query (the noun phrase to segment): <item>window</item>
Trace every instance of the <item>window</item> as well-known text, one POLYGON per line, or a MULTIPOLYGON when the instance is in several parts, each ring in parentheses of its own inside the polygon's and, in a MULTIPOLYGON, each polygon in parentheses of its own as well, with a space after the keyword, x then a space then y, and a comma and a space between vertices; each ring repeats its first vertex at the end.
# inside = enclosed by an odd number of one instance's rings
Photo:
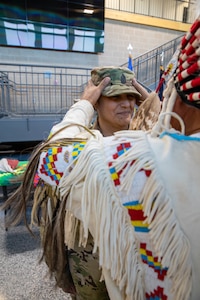
POLYGON ((104 0, 91 0, 85 1, 78 0, 71 1, 73 0, 23 0, 19 1, 13 0, 0 0, 0 44, 8 46, 30 47, 32 48, 62 50, 88 52, 103 52, 104 48, 104 0))

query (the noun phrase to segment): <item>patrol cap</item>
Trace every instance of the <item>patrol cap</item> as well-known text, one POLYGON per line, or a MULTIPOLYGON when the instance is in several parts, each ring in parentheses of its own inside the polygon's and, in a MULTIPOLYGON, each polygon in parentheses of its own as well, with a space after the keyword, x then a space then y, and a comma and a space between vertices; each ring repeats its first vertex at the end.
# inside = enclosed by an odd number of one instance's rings
POLYGON ((134 72, 133 72, 127 68, 119 67, 115 67, 109 66, 111 67, 94 68, 91 72, 91 78, 93 82, 96 86, 106 77, 110 77, 112 79, 111 80, 108 86, 102 91, 102 95, 105 96, 109 97, 116 96, 122 94, 131 94, 135 95, 135 96, 138 101, 141 97, 141 95, 135 88, 132 84, 132 80, 136 77, 135 76, 134 72))

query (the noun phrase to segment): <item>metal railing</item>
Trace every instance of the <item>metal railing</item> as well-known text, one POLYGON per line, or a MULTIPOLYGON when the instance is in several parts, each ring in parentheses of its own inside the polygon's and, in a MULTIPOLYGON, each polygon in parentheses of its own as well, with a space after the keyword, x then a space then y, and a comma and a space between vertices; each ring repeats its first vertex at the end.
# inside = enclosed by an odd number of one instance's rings
MULTIPOLYGON (((182 38, 182 36, 179 37, 169 42, 138 57, 133 59, 132 63, 133 65, 133 69, 136 75, 136 77, 139 81, 150 89, 155 90, 160 78, 160 67, 161 65, 165 68, 175 52, 179 45, 182 38)), ((128 64, 124 64, 121 66, 125 66, 128 64)))
POLYGON ((69 107, 73 104, 75 98, 79 98, 90 76, 90 69, 74 68, 70 68, 43 66, 8 64, 0 64, 0 112, 1 116, 9 115, 10 116, 31 115, 54 114, 64 114, 69 107))
MULTIPOLYGON (((90 69, 52 66, 18 65, 16 64, 0 64, 0 117, 7 116, 16 116, 55 115, 63 116, 70 106, 74 103, 74 99, 79 98, 90 77, 90 69)), ((150 91, 155 89, 159 81, 160 76, 161 54, 163 55, 162 65, 165 67, 180 43, 181 37, 178 38, 134 59, 133 62, 133 67, 137 80, 150 91)))

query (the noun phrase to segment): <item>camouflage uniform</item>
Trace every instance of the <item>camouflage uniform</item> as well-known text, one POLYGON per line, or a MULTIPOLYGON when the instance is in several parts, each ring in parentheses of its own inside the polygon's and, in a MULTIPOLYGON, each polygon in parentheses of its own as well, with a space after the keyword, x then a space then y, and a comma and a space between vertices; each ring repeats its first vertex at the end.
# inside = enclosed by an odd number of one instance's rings
MULTIPOLYGON (((101 270, 99 269, 98 258, 98 254, 92 254, 93 247, 93 243, 91 235, 88 240, 87 248, 79 247, 78 248, 78 244, 75 245, 74 249, 69 251, 69 260, 70 270, 76 290, 78 295, 76 299, 81 300, 86 300, 90 299, 95 300, 110 300, 107 291, 104 281, 100 282, 101 274, 101 270)), ((95 85, 99 85, 103 78, 108 77, 112 78, 110 84, 102 91, 102 95, 109 97, 125 93, 130 94, 134 94, 137 100, 140 100, 141 95, 135 88, 132 84, 132 81, 135 76, 133 72, 126 68, 104 67, 106 68, 96 68, 92 70, 91 75, 92 80, 95 85)), ((90 128, 101 131, 97 118, 95 118, 94 123, 90 128)), ((77 243, 78 239, 77 237, 76 242, 77 243)))
POLYGON ((77 297, 71 299, 82 300, 86 300, 90 299, 95 300, 110 300, 107 291, 104 280, 100 282, 101 274, 101 270, 99 269, 98 258, 98 253, 92 253, 93 249, 93 244, 91 235, 89 236, 88 243, 85 248, 81 247, 80 248, 76 242, 74 249, 68 252, 70 269, 73 280, 77 293, 77 297))

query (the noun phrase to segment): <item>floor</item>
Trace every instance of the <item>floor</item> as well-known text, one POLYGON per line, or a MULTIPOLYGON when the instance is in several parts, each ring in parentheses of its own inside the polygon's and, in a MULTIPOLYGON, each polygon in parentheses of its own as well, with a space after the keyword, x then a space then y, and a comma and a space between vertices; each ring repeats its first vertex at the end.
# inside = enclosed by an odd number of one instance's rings
POLYGON ((61 289, 56 289, 54 280, 49 278, 48 271, 45 262, 39 264, 41 253, 39 234, 38 230, 34 228, 35 237, 32 237, 23 224, 17 226, 6 231, 4 225, 4 212, 0 211, 0 300, 46 300, 50 299, 55 300, 71 300, 70 296, 62 291, 61 289))

